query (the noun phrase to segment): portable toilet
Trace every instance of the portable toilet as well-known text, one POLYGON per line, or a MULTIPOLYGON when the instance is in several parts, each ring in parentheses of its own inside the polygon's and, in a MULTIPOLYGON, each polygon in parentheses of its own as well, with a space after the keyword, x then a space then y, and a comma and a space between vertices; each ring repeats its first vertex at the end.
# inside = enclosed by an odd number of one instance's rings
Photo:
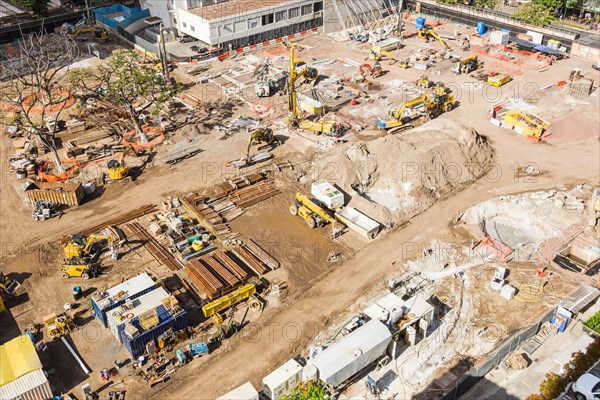
POLYGON ((417 17, 416 20, 416 28, 419 29, 425 28, 425 18, 423 17, 417 17))
POLYGON ((477 34, 482 35, 486 32, 486 27, 484 22, 478 22, 476 26, 476 30, 477 34))

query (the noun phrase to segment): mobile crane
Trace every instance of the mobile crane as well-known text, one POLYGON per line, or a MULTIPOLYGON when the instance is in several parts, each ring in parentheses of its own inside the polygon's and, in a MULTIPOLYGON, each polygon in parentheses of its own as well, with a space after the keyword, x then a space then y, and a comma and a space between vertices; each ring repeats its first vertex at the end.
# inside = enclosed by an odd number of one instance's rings
POLYGON ((449 47, 441 37, 431 28, 420 28, 417 33, 418 37, 425 39, 428 43, 429 39, 433 38, 437 40, 441 43, 444 48, 448 49, 449 47))
POLYGON ((298 103, 297 95, 295 86, 298 79, 303 78, 308 81, 315 81, 318 76, 318 71, 314 68, 307 67, 297 72, 294 54, 297 44, 284 42, 284 46, 288 48, 290 61, 290 68, 288 84, 288 107, 291 114, 289 121, 290 127, 308 130, 328 136, 332 136, 337 137, 342 135, 344 130, 342 124, 324 120, 312 121, 305 119, 303 116, 298 103))

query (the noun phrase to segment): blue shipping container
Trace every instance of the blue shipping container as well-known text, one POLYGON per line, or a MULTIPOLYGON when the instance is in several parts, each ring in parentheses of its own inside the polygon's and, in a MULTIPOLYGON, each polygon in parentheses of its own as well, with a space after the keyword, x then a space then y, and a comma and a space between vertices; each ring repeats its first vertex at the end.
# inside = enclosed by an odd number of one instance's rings
POLYGON ((156 289, 156 285, 148 288, 127 298, 117 302, 101 310, 96 302, 92 298, 93 309, 94 307, 94 313, 102 323, 104 327, 108 327, 107 323, 106 314, 110 311, 124 304, 125 304, 126 299, 131 299, 131 300, 135 299, 156 289))
POLYGON ((476 30, 477 34, 482 35, 486 32, 486 27, 484 23, 482 22, 478 22, 476 28, 476 30))
POLYGON ((124 331, 126 323, 121 325, 119 334, 124 345, 135 360, 144 354, 146 350, 147 343, 152 342, 156 343, 159 336, 171 328, 174 331, 187 328, 188 324, 185 310, 174 317, 165 307, 161 305, 157 309, 159 320, 159 324, 144 332, 137 317, 132 319, 130 323, 138 329, 140 335, 135 338, 129 337, 124 331))
POLYGON ((417 29, 421 29, 425 27, 425 18, 423 17, 417 17, 416 20, 416 27, 417 29))

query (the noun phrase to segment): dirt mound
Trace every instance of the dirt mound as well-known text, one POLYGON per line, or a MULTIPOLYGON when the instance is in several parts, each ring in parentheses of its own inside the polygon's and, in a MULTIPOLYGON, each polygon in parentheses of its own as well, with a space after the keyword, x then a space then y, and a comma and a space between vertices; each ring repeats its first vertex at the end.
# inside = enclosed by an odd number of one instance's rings
POLYGON ((382 137, 367 143, 355 143, 342 146, 321 155, 313 165, 312 178, 316 180, 324 179, 336 184, 341 189, 346 191, 351 205, 384 224, 404 222, 428 208, 437 200, 480 177, 485 173, 493 158, 493 150, 485 138, 473 130, 455 122, 440 119, 429 122, 409 132, 398 135, 382 137))

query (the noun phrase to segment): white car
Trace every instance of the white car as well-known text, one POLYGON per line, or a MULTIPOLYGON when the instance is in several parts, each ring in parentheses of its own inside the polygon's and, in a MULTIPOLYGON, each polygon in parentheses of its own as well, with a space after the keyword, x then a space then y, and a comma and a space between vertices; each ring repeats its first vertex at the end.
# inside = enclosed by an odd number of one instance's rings
POLYGON ((600 377, 599 377, 591 371, 584 374, 573 384, 572 389, 574 393, 577 400, 600 400, 600 377))

